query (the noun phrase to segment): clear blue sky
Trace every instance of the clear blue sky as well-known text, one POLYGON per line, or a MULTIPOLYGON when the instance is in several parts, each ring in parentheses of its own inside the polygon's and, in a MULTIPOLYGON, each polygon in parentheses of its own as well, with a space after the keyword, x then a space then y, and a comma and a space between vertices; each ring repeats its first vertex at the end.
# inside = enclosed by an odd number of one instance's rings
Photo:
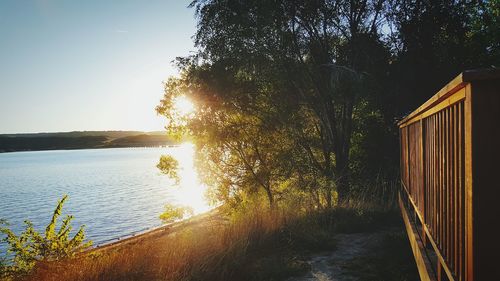
POLYGON ((192 36, 195 32, 194 10, 186 8, 190 1, 178 0, 163 0, 153 1, 130 0, 38 1, 0 0, 0 133, 41 132, 84 130, 163 130, 163 120, 153 111, 163 94, 162 82, 172 75, 176 75, 177 71, 171 62, 176 56, 185 56, 194 50, 192 36))

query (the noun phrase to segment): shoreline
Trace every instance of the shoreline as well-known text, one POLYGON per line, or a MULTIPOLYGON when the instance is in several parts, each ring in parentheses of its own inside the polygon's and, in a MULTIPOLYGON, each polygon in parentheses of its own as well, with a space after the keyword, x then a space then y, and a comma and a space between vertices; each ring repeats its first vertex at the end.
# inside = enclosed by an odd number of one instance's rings
POLYGON ((182 144, 167 144, 167 145, 145 146, 120 146, 100 147, 96 147, 74 148, 56 148, 52 149, 34 150, 20 150, 6 151, 0 150, 0 154, 20 153, 21 152, 46 152, 65 151, 86 150, 110 149, 120 149, 141 148, 167 148, 180 146, 182 144))
POLYGON ((143 231, 138 233, 125 236, 121 238, 117 238, 117 240, 113 240, 108 243, 101 244, 94 247, 94 246, 79 253, 79 255, 82 255, 95 253, 112 250, 123 246, 129 244, 136 244, 142 242, 142 241, 160 237, 164 235, 167 235, 183 229, 190 226, 198 224, 210 218, 214 218, 218 213, 218 209, 216 208, 211 210, 182 220, 157 227, 143 231))

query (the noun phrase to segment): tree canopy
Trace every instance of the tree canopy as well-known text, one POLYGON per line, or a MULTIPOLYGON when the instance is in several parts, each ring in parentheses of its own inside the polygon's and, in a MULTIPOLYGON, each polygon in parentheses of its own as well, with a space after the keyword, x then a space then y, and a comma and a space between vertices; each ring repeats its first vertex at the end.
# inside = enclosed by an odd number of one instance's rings
POLYGON ((324 208, 349 199, 356 193, 375 191, 397 180, 397 139, 394 120, 424 101, 456 74, 470 67, 487 67, 499 63, 498 29, 499 1, 428 1, 370 0, 360 1, 330 0, 297 1, 263 0, 232 1, 225 0, 195 0, 190 5, 196 12, 198 24, 194 39, 198 50, 194 55, 176 59, 182 76, 169 79, 165 86, 165 95, 157 109, 158 113, 167 116, 169 133, 190 136, 196 144, 199 170, 213 200, 237 206, 262 200, 272 207, 285 202, 307 208, 324 208), (175 111, 174 100, 184 95, 195 103, 196 111, 188 116, 175 111))

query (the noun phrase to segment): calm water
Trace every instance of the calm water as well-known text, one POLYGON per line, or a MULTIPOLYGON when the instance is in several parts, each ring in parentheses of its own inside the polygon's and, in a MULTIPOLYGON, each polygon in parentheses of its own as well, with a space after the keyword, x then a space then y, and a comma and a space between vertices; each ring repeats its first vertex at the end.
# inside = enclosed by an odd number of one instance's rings
MULTIPOLYGON (((58 200, 65 194, 69 195, 62 213, 74 215, 73 226, 86 225, 87 237, 97 245, 162 225, 158 217, 167 202, 192 206, 199 213, 208 209, 202 197, 203 187, 199 185, 193 166, 193 148, 189 143, 178 147, 164 148, 131 148, 28 152, 4 153, 0 155, 0 217, 8 220, 15 231, 19 233, 23 228, 23 220, 30 219, 38 230, 44 230, 50 219, 58 200), (181 181, 181 186, 173 186, 173 182, 166 176, 161 174, 155 166, 162 154, 170 154, 179 161, 181 181)), ((0 245, 0 250, 4 250, 6 245, 0 245)))

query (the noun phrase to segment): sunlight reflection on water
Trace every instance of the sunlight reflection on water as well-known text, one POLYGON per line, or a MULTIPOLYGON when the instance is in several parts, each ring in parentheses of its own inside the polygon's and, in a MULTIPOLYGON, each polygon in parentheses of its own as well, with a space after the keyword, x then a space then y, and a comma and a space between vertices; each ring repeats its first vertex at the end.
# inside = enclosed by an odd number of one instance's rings
MULTIPOLYGON (((200 184, 194 165, 194 146, 188 142, 179 146, 160 148, 133 148, 22 152, 0 154, 0 218, 8 219, 14 231, 18 233, 24 228, 22 224, 25 219, 31 220, 40 232, 47 225, 58 199, 67 193, 69 197, 62 213, 75 215, 74 226, 85 224, 88 238, 100 244, 162 225, 159 217, 166 203, 171 203, 191 206, 198 213, 210 210, 204 198, 204 186, 200 184), (179 161, 180 186, 173 186, 173 182, 166 176, 160 173, 156 166, 161 155, 171 155, 179 161)), ((0 250, 5 247, 0 244, 0 250)))
POLYGON ((179 186, 177 192, 173 193, 174 198, 179 204, 189 206, 193 208, 195 213, 200 213, 210 210, 204 197, 205 186, 200 183, 198 175, 194 166, 195 149, 192 143, 187 142, 171 150, 168 154, 175 158, 179 163, 179 169, 178 174, 180 178, 179 186))

